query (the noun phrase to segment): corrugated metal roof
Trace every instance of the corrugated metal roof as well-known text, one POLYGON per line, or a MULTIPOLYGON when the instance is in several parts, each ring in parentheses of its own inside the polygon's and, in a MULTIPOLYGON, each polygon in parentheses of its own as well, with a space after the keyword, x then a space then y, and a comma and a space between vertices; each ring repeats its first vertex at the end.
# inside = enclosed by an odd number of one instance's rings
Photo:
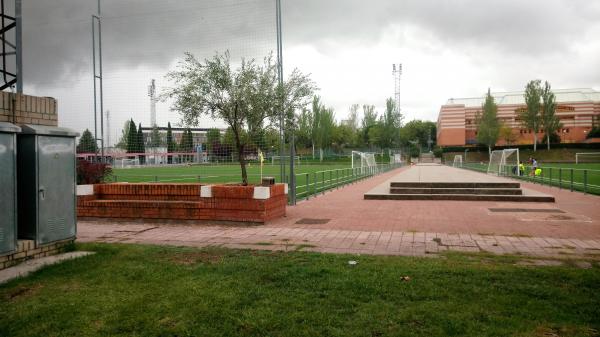
MULTIPOLYGON (((573 102, 588 102, 586 101, 600 102, 600 92, 590 88, 579 88, 575 89, 559 89, 553 90, 556 97, 556 103, 573 102)), ((512 92, 491 93, 498 105, 521 104, 525 104, 524 95, 524 91, 512 92)), ((446 105, 457 104, 461 105, 463 104, 467 107, 471 107, 480 106, 484 103, 485 95, 480 96, 482 97, 462 98, 449 98, 446 105)))

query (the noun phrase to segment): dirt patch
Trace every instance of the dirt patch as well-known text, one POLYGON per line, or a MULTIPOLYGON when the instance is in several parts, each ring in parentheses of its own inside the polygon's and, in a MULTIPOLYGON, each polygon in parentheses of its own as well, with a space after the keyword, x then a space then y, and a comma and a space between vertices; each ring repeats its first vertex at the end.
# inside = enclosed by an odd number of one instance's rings
POLYGON ((36 284, 19 286, 7 292, 4 297, 6 301, 16 301, 21 299, 30 297, 36 295, 43 287, 41 284, 37 283, 36 284))

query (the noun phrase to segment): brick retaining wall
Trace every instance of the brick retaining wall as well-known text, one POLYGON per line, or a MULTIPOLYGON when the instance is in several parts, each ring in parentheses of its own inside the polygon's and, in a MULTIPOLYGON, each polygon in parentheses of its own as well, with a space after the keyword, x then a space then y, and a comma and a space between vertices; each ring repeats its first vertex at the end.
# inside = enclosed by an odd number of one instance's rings
POLYGON ((19 240, 18 243, 17 250, 11 254, 0 256, 0 270, 1 270, 31 259, 54 255, 66 251, 69 245, 74 242, 74 239, 70 239, 61 241, 36 247, 34 240, 19 240))
POLYGON ((0 91, 0 122, 10 122, 16 124, 28 124, 54 126, 58 126, 57 107, 57 100, 51 97, 42 97, 20 94, 15 94, 8 92, 0 91))
POLYGON ((115 183, 117 184, 99 184, 87 187, 78 186, 77 217, 108 218, 167 219, 190 220, 209 220, 251 222, 262 223, 285 215, 285 208, 287 204, 287 187, 283 184, 278 184, 267 187, 257 186, 208 185, 194 184, 165 184, 161 183, 143 184, 115 183))

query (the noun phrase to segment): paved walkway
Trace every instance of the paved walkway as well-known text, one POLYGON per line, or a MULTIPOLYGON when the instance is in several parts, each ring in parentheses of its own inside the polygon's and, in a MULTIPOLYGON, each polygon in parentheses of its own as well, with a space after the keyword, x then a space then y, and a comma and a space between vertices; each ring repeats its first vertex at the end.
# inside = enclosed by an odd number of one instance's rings
POLYGON ((526 188, 555 196, 557 203, 521 203, 469 201, 425 201, 363 200, 363 193, 403 172, 402 168, 338 189, 288 208, 287 216, 262 226, 240 227, 227 227, 214 224, 181 224, 125 222, 120 223, 78 222, 78 241, 120 242, 198 246, 216 245, 237 248, 274 249, 292 250, 296 249, 325 252, 400 255, 428 255, 447 250, 501 253, 516 253, 540 256, 572 256, 600 258, 600 197, 546 187, 529 183, 521 183, 526 188))
POLYGON ((158 225, 129 223, 113 224, 104 224, 79 222, 78 242, 136 243, 202 247, 211 246, 276 250, 295 250, 359 254, 426 256, 449 250, 465 252, 489 252, 499 254, 520 254, 544 257, 571 257, 600 258, 600 240, 559 239, 544 237, 523 237, 488 235, 411 232, 361 231, 345 230, 268 227, 203 227, 195 225, 158 225))

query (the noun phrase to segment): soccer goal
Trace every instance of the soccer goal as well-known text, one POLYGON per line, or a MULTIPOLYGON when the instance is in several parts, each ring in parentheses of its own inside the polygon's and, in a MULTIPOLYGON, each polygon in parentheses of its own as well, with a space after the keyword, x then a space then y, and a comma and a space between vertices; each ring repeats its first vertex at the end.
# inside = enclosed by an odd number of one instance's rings
POLYGON ((401 151, 397 150, 390 150, 389 152, 390 164, 401 164, 402 162, 402 160, 401 151))
POLYGON ((114 167, 123 168, 127 168, 140 165, 140 163, 139 159, 130 159, 125 158, 121 159, 115 159, 114 163, 114 167))
POLYGON ((462 155, 455 155, 454 158, 453 163, 453 167, 462 168, 463 164, 463 160, 462 155))
MULTIPOLYGON (((271 159, 271 164, 273 165, 278 164, 283 160, 285 164, 289 163, 290 159, 290 156, 272 156, 271 159)), ((299 166, 301 163, 301 157, 299 156, 294 156, 295 165, 299 166)))
POLYGON ((585 153, 576 153, 576 164, 585 163, 600 163, 600 152, 589 152, 585 153))
POLYGON ((503 150, 498 150, 492 151, 490 158, 488 167, 487 172, 488 174, 505 175, 520 175, 519 168, 519 149, 505 149, 503 150))
POLYGON ((377 165, 375 158, 375 154, 373 153, 362 152, 356 151, 352 151, 352 157, 351 162, 352 168, 364 168, 373 167, 377 165))

